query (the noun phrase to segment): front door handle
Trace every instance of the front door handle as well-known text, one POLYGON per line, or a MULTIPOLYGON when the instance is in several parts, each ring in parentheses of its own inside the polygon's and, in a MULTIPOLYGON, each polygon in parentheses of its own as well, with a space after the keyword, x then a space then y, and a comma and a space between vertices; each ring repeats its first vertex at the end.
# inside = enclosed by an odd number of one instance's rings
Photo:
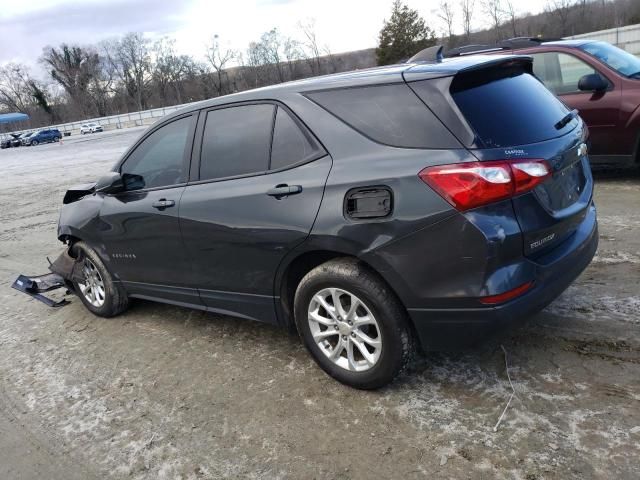
POLYGON ((161 200, 156 201, 152 203, 152 206, 160 210, 164 210, 166 208, 172 207, 175 205, 175 201, 173 200, 159 199, 161 200))
POLYGON ((276 199, 280 199, 287 196, 292 195, 298 194, 302 192, 302 186, 298 185, 294 185, 290 186, 286 184, 280 184, 275 187, 267 191, 267 195, 275 197, 276 199))

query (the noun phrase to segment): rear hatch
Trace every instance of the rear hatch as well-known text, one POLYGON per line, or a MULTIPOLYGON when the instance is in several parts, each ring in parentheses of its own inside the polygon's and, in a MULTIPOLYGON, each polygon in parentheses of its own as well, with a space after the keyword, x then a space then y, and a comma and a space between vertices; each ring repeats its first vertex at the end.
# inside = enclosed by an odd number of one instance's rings
MULTIPOLYGON (((587 130, 582 120, 557 99, 532 73, 530 57, 510 57, 510 60, 496 60, 461 71, 452 78, 447 93, 449 106, 456 112, 457 121, 471 131, 463 142, 479 161, 546 160, 552 174, 532 190, 512 198, 513 207, 523 234, 525 255, 535 257, 541 255, 570 236, 584 218, 591 200, 593 183, 585 145, 587 130)), ((461 130, 460 125, 450 125, 452 131, 461 130)))

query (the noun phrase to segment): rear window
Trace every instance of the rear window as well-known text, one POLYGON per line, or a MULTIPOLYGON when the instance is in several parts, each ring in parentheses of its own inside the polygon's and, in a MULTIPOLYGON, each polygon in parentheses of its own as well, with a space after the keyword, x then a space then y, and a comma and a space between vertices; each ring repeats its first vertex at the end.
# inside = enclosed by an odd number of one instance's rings
POLYGON ((410 148, 456 148, 460 145, 444 126, 415 94, 404 84, 385 85, 338 89, 309 93, 309 98, 359 132, 372 140, 386 145, 410 148))
POLYGON ((559 130, 554 127, 569 111, 537 78, 519 68, 510 69, 497 68, 485 71, 463 74, 454 78, 451 87, 451 93, 455 102, 483 145, 488 148, 513 146, 538 142, 562 136, 576 127, 577 120, 573 120, 559 130))

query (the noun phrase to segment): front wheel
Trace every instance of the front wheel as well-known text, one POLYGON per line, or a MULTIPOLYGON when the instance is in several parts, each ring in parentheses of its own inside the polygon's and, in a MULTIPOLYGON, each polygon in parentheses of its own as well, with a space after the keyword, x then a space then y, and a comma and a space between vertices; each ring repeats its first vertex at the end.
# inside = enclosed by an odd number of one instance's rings
POLYGON ((84 305, 93 313, 102 317, 114 317, 128 308, 128 297, 120 283, 115 281, 96 252, 84 242, 78 242, 73 247, 73 252, 81 266, 82 277, 84 278, 82 282, 73 282, 74 289, 84 305))
POLYGON ((38 141, 37 140, 33 140, 30 144, 32 146, 36 146, 38 145, 38 141))
POLYGON ((337 380, 352 387, 363 389, 375 389, 388 384, 409 364, 414 352, 414 341, 405 310, 393 291, 377 275, 355 259, 344 258, 332 260, 315 268, 302 279, 297 289, 294 302, 295 322, 306 347, 320 367, 328 374, 337 380))

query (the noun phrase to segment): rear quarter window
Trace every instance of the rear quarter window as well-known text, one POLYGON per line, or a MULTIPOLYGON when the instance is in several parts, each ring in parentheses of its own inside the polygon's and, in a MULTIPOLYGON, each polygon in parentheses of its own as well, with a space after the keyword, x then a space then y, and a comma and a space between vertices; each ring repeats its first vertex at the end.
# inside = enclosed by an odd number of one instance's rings
POLYGON ((573 120, 559 130, 554 127, 569 111, 537 78, 521 69, 496 68, 456 76, 451 85, 451 94, 456 104, 484 147, 488 148, 505 147, 541 142, 564 135, 576 127, 578 120, 573 120))
POLYGON ((374 141, 390 146, 410 148, 460 148, 458 142, 424 103, 404 84, 395 84, 336 89, 307 93, 307 97, 362 134, 374 141))
POLYGON ((323 152, 311 135, 299 126, 289 114, 286 110, 278 106, 275 120, 271 150, 270 170, 283 168, 321 156, 323 152))

